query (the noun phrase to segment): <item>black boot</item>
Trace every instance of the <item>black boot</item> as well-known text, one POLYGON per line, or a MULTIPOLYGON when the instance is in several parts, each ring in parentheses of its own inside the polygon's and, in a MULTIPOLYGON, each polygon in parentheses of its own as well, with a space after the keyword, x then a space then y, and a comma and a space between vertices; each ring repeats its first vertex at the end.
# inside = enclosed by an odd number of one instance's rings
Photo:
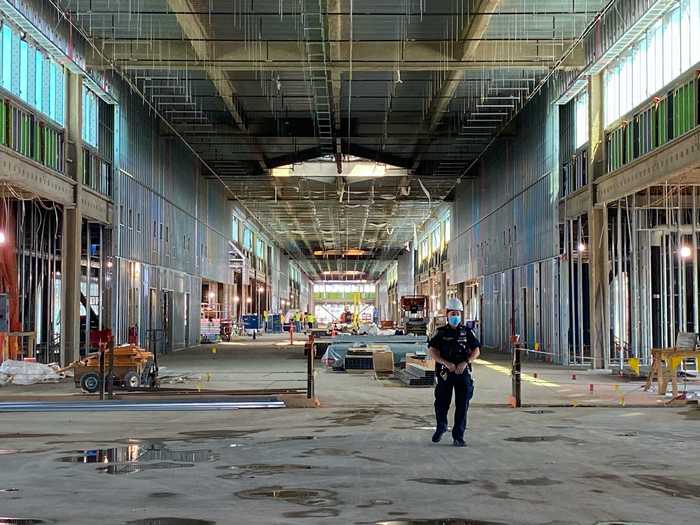
POLYGON ((445 431, 437 430, 436 430, 432 436, 432 442, 434 443, 439 443, 445 431))
POLYGON ((464 440, 462 439, 457 438, 453 438, 453 445, 457 447, 466 447, 466 444, 464 440))

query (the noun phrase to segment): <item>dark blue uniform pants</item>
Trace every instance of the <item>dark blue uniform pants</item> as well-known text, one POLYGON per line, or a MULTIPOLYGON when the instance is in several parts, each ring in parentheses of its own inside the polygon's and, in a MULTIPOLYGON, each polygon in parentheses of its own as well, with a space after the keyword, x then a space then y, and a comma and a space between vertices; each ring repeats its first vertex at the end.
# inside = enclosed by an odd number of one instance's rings
POLYGON ((473 381, 467 370, 462 374, 458 374, 450 373, 445 380, 439 374, 435 390, 435 411, 437 423, 437 430, 441 432, 447 431, 448 425, 448 412, 451 402, 453 388, 455 393, 455 414, 452 435, 454 439, 463 439, 464 434, 466 427, 468 406, 470 401, 473 396, 474 388, 473 381))

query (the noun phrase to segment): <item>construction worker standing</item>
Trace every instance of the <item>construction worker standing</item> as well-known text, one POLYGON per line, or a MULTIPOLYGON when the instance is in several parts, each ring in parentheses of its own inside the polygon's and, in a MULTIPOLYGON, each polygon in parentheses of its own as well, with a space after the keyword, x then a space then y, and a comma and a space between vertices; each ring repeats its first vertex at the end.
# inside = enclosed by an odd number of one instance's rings
POLYGON ((438 443, 448 427, 447 417, 453 389, 455 393, 455 413, 452 434, 454 446, 462 447, 466 445, 464 440, 469 402, 473 396, 474 386, 471 374, 471 364, 480 355, 480 343, 471 330, 462 323, 463 304, 460 300, 454 297, 447 300, 446 309, 448 324, 438 328, 429 342, 429 351, 436 364, 435 410, 436 418, 436 430, 432 437, 434 443, 438 443))

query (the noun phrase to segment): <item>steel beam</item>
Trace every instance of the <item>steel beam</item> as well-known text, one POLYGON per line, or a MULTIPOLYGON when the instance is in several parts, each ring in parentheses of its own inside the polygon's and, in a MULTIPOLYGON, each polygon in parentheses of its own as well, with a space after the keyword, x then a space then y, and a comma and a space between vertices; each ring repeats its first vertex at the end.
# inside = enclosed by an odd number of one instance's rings
MULTIPOLYGON (((207 41, 208 30, 197 15, 177 14, 176 18, 185 36, 192 40, 191 45, 197 58, 205 64, 204 69, 211 80, 225 105, 239 128, 248 134, 247 124, 240 105, 238 95, 231 81, 225 78, 221 73, 220 68, 211 65, 212 55, 207 41)), ((169 7, 174 11, 195 11, 192 0, 168 0, 169 7)), ((255 140, 251 138, 250 143, 251 149, 255 151, 258 163, 263 170, 267 170, 264 153, 260 147, 256 145, 255 140)))

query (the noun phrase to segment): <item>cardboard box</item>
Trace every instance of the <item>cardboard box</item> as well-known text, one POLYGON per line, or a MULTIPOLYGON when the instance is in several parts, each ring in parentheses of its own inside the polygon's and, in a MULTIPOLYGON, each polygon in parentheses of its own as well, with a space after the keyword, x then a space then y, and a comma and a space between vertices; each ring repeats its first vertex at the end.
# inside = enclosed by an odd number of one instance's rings
POLYGON ((385 349, 387 350, 375 350, 373 353, 373 364, 375 372, 393 372, 394 368, 394 356, 391 350, 385 349))

